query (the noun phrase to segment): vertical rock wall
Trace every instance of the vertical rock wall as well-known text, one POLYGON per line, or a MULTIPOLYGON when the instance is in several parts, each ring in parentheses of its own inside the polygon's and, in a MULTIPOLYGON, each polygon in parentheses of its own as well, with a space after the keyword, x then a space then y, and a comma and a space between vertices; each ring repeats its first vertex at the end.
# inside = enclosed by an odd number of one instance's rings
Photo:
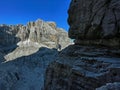
POLYGON ((70 26, 69 35, 70 38, 76 39, 75 43, 80 44, 95 44, 110 46, 120 46, 120 1, 118 0, 72 0, 70 6, 70 7, 68 11, 69 15, 68 22, 70 26))

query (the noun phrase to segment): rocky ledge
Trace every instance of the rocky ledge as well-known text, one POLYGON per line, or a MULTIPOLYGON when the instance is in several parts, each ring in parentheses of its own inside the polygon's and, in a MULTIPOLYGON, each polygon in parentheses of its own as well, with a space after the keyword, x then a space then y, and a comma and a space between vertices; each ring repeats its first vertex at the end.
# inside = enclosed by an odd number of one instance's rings
POLYGON ((0 57, 0 62, 5 61, 13 60, 19 57, 26 56, 33 54, 38 51, 40 47, 53 48, 60 50, 61 50, 66 47, 70 44, 70 40, 67 33, 64 29, 60 28, 58 28, 55 22, 49 21, 44 21, 40 19, 39 19, 34 22, 28 22, 27 25, 20 25, 22 24, 14 25, 6 25, 4 24, 0 25, 0 57))
MULTIPOLYGON (((117 54, 120 54, 120 50, 118 53, 118 50, 109 50, 110 48, 89 46, 72 45, 63 50, 62 51, 57 58, 56 61, 50 64, 46 72, 45 89, 46 90, 94 90, 99 87, 108 83, 119 82, 120 82, 120 56, 117 54)), ((114 89, 117 90, 119 89, 114 89)))

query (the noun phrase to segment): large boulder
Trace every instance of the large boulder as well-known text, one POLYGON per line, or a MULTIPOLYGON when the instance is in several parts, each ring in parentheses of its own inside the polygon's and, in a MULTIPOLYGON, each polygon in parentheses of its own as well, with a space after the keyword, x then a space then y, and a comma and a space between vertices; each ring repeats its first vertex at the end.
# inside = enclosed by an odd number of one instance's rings
POLYGON ((118 0, 72 0, 70 5, 69 12, 68 10, 69 15, 68 22, 70 26, 69 35, 70 38, 75 39, 76 39, 75 42, 77 44, 96 44, 108 46, 120 46, 120 1, 118 0))
POLYGON ((57 49, 61 50, 62 49, 67 46, 70 42, 70 40, 68 37, 67 33, 64 29, 56 27, 56 23, 54 22, 46 22, 40 19, 34 22, 27 22, 29 23, 25 26, 26 25, 0 25, 0 90, 43 90, 44 82, 44 76, 47 66, 53 61, 54 61, 57 56, 59 52, 57 49))
POLYGON ((105 85, 101 87, 96 89, 97 90, 119 90, 120 88, 120 83, 114 82, 116 83, 108 83, 105 85))

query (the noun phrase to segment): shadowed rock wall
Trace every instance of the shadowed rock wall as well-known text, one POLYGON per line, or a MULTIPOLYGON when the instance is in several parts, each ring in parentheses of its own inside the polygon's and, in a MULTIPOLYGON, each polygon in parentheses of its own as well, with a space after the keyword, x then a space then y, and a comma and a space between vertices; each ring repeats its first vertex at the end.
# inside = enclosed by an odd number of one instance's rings
POLYGON ((76 44, 90 44, 110 46, 120 46, 120 1, 118 0, 72 0, 70 6, 69 10, 68 11, 69 15, 68 22, 70 26, 69 33, 69 37, 73 39, 77 39, 75 41, 76 44))

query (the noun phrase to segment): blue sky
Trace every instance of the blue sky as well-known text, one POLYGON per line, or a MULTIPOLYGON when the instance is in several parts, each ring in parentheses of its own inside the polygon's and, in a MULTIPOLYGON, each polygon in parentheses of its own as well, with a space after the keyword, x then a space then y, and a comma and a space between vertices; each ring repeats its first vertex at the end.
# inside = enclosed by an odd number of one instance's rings
POLYGON ((44 20, 47 21, 54 21, 56 22, 58 27, 61 27, 67 30, 68 30, 69 27, 67 23, 68 14, 67 13, 68 7, 69 9, 70 0, 1 0, 0 5, 0 24, 25 24, 29 21, 34 21, 39 18, 44 20))

